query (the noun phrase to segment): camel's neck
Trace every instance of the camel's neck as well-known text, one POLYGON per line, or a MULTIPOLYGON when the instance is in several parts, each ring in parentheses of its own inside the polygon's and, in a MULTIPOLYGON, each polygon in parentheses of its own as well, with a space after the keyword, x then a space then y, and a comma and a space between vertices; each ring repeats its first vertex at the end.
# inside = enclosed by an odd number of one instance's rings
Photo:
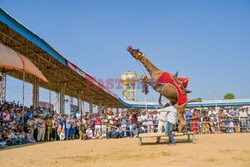
POLYGON ((153 77, 152 75, 155 73, 156 73, 160 71, 158 68, 156 68, 145 56, 140 59, 141 62, 147 70, 153 79, 153 77))

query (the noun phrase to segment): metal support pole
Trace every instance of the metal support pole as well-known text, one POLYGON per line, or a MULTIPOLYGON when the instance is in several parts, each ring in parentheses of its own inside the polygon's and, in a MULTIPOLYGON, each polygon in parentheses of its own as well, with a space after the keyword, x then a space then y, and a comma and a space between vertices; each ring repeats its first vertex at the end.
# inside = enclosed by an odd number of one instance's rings
POLYGON ((6 100, 6 74, 2 72, 0 75, 0 102, 2 102, 6 100))
POLYGON ((220 125, 220 121, 219 118, 220 120, 219 116, 219 112, 217 106, 218 101, 217 103, 217 96, 215 91, 215 99, 216 105, 217 119, 217 124, 218 132, 220 132, 220 127, 219 123, 220 125))
POLYGON ((25 69, 23 72, 23 96, 22 103, 23 111, 22 116, 23 126, 23 130, 24 128, 24 113, 25 115, 24 110, 24 97, 25 83, 25 69))
POLYGON ((38 81, 36 77, 34 77, 34 80, 32 86, 32 104, 34 108, 37 108, 39 105, 39 86, 38 81))

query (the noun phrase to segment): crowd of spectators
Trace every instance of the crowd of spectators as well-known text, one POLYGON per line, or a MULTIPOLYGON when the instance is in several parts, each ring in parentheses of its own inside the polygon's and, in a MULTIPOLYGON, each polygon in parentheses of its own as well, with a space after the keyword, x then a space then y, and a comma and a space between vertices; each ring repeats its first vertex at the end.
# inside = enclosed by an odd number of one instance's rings
MULTIPOLYGON (((136 137, 140 133, 145 133, 164 132, 165 128, 158 130, 158 122, 161 122, 161 115, 154 110, 152 110, 137 112, 134 110, 128 110, 120 112, 113 112, 112 109, 104 109, 100 112, 92 114, 87 112, 83 113, 79 111, 73 114, 64 115, 55 113, 54 112, 43 108, 23 107, 14 101, 12 102, 8 102, 0 103, 0 147, 3 147, 28 143, 33 143, 45 141, 64 140, 69 140, 80 139, 85 140, 107 138, 136 137)), ((196 108, 192 109, 187 109, 185 115, 188 124, 187 125, 186 130, 201 134, 206 133, 225 133, 248 132, 250 131, 250 112, 248 107, 244 108, 225 109, 221 107, 217 111, 213 108, 201 109, 196 108)), ((175 130, 177 130, 178 123, 176 125, 175 130)))
POLYGON ((221 107, 216 110, 217 109, 210 107, 212 108, 202 109, 195 108, 186 111, 185 116, 188 123, 187 126, 187 131, 192 131, 196 133, 196 134, 217 133, 232 133, 245 132, 249 132, 250 130, 250 112, 249 107, 233 108, 225 108, 221 107))

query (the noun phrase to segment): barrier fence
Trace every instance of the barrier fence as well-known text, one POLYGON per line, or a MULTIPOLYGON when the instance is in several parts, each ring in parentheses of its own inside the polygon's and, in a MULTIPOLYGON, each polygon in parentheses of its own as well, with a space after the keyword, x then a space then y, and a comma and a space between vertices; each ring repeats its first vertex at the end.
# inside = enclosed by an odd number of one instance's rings
MULTIPOLYGON (((135 127, 131 122, 130 114, 126 112, 126 123, 121 123, 123 118, 113 114, 112 119, 107 118, 110 116, 106 115, 101 120, 101 124, 97 129, 95 124, 87 120, 93 120, 94 116, 88 116, 84 120, 86 127, 85 132, 87 135, 87 129, 91 130, 93 135, 90 139, 96 139, 104 137, 109 137, 113 138, 134 136, 136 131, 139 135, 139 133, 158 133, 158 128, 159 120, 152 119, 148 119, 140 121, 140 116, 137 123, 135 127), (103 123, 104 120, 108 122, 103 123), (86 122, 90 122, 89 124, 86 122), (110 123, 113 122, 113 124, 110 123)), ((199 117, 193 116, 190 118, 186 119, 187 125, 185 130, 188 132, 194 132, 195 134, 220 133, 231 133, 250 132, 250 118, 241 116, 218 116, 214 115, 212 116, 203 116, 199 117)), ((81 135, 80 125, 79 122, 79 118, 76 122, 75 130, 73 132, 65 127, 65 136, 74 136, 78 139, 81 135)), ((57 132, 57 128, 51 131, 51 127, 46 126, 45 131, 45 141, 51 140, 51 136, 55 136, 53 138, 59 140, 59 133, 57 132)), ((9 133, 12 130, 10 126, 3 127, 3 123, 7 123, 4 121, 0 117, 0 133, 7 128, 9 133)), ((19 121, 12 121, 15 119, 11 119, 8 123, 8 125, 12 123, 20 125, 23 125, 23 117, 22 114, 19 121)), ((57 117, 57 125, 61 117, 63 117, 65 121, 66 119, 66 115, 53 115, 57 117)), ((37 136, 39 132, 33 133, 33 137, 37 140, 37 136)), ((174 126, 174 131, 178 131, 178 123, 174 126)), ((163 127, 161 132, 165 132, 167 130, 163 127)), ((85 115, 80 118, 85 118, 85 115)), ((28 129, 26 125, 26 130, 28 129)), ((66 120, 64 123, 66 124, 66 120)), ((34 126, 33 129, 34 132, 34 126)))

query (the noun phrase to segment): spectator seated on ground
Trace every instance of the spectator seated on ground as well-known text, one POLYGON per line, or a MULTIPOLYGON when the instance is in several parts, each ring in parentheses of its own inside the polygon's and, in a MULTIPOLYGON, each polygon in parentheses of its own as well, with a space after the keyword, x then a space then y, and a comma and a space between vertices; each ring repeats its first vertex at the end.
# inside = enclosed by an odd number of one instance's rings
POLYGON ((96 131, 98 132, 95 132, 94 139, 101 139, 102 137, 102 135, 100 131, 96 131))
POLYGON ((86 133, 87 139, 93 139, 93 132, 91 128, 92 127, 88 127, 88 130, 87 128, 86 133))
POLYGON ((9 132, 7 134, 7 146, 15 145, 15 137, 14 132, 11 131, 13 130, 9 130, 9 132))
POLYGON ((7 143, 2 137, 1 135, 0 138, 0 146, 1 148, 5 148, 7 143))
POLYGON ((117 132, 115 127, 113 127, 113 129, 112 127, 110 131, 108 131, 107 139, 108 138, 117 138, 118 136, 117 132))
POLYGON ((132 137, 129 125, 127 125, 126 130, 126 136, 130 137, 131 135, 132 137))
POLYGON ((20 137, 20 133, 16 132, 14 136, 14 137, 15 144, 19 145, 17 144, 22 144, 21 141, 22 143, 22 139, 20 137))
POLYGON ((27 134, 27 141, 30 143, 36 143, 35 139, 33 137, 31 130, 29 130, 27 134))
POLYGON ((117 130, 118 138, 123 138, 124 136, 124 132, 122 128, 123 127, 119 127, 117 130))

